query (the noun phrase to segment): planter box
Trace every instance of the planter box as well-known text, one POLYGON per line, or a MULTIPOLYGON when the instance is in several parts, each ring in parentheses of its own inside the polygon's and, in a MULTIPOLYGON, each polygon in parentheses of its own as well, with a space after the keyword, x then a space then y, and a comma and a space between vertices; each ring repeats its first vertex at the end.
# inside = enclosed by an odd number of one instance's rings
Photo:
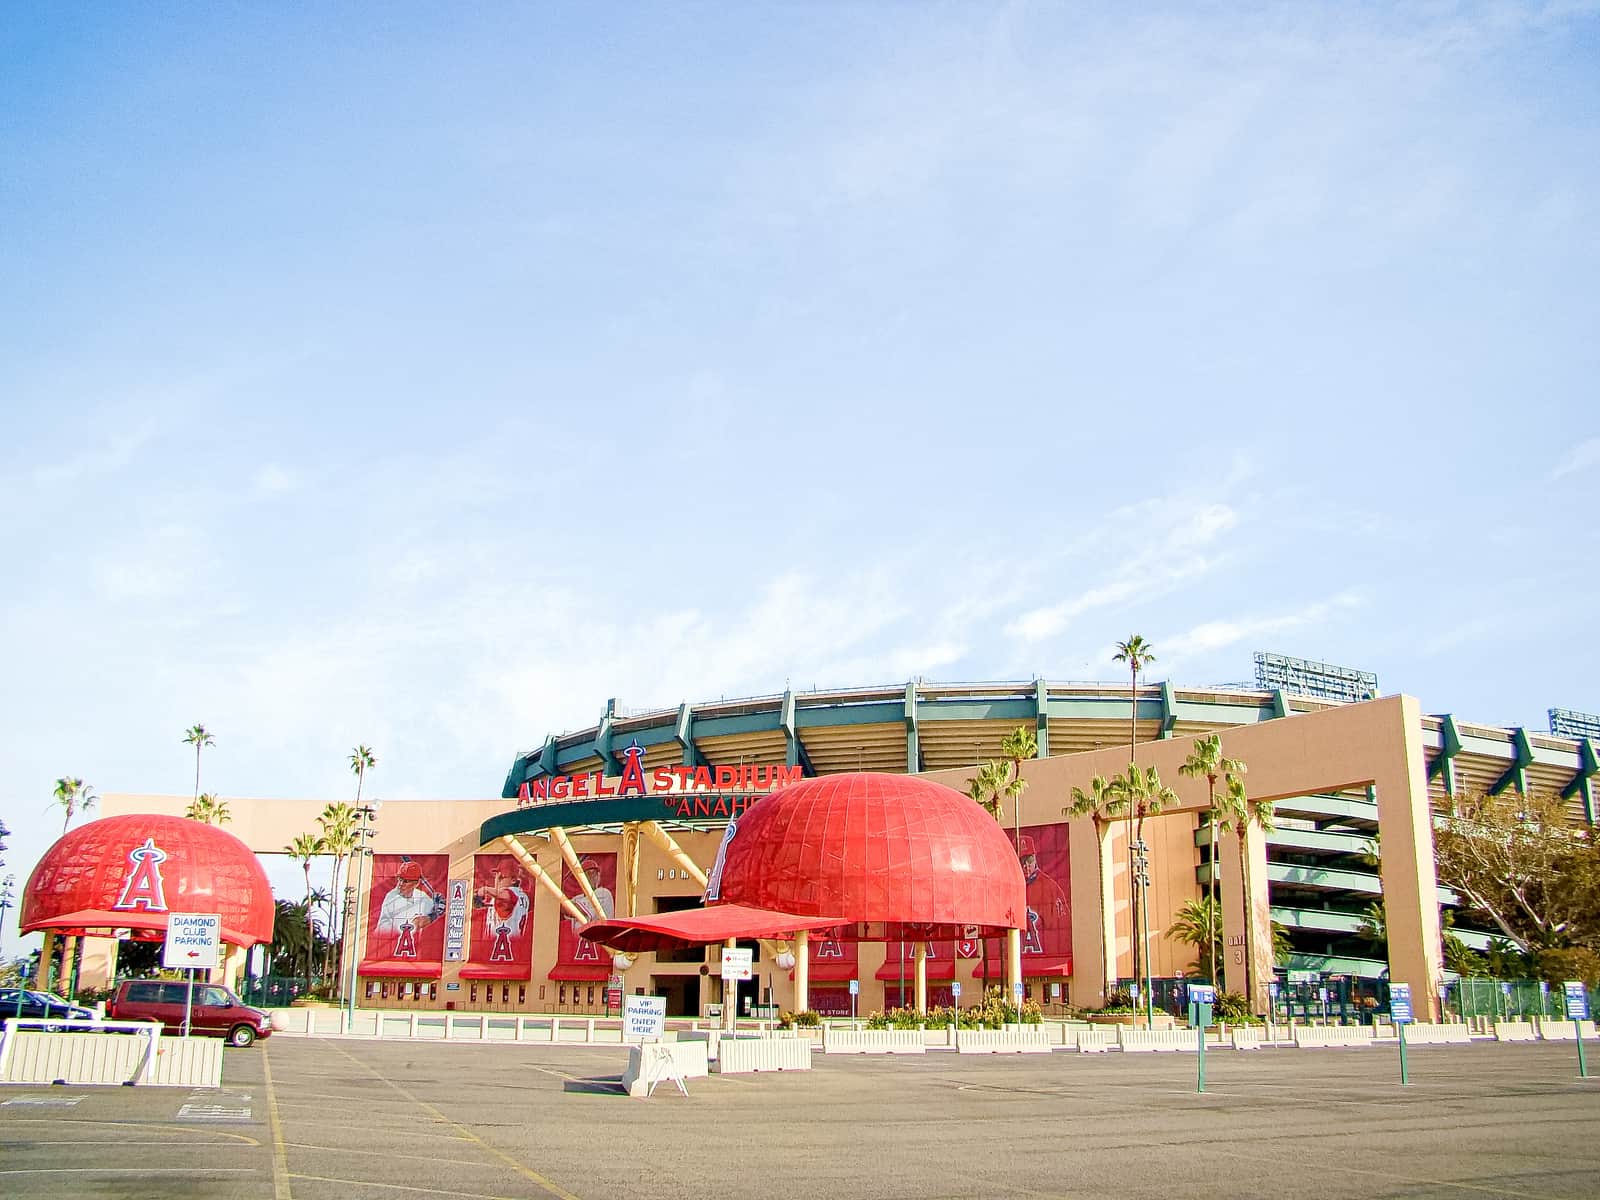
MULTIPOLYGON (((1085 1020, 1093 1024, 1116 1025, 1142 1029, 1146 1028, 1146 1018, 1144 1013, 1090 1013, 1085 1015, 1085 1020)), ((1175 1029, 1175 1019, 1168 1014, 1156 1013, 1154 1017, 1154 1024, 1148 1027, 1157 1031, 1175 1029)))

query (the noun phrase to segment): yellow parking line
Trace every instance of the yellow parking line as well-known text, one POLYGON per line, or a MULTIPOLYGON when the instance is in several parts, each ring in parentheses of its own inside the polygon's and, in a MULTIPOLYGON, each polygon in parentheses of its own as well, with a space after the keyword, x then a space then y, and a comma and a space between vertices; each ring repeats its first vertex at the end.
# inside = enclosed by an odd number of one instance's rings
POLYGON ((439 1120, 459 1130, 466 1139, 471 1141, 559 1200, 581 1200, 577 1196, 563 1189, 516 1159, 484 1141, 466 1127, 452 1120, 437 1108, 415 1096, 402 1087, 364 1063, 335 1042, 330 1042, 329 1048, 336 1050, 362 1069, 439 1120))
POLYGON ((262 1047, 262 1061, 273 1141, 273 1179, 275 1200, 292 1200, 283 1134, 278 1105, 273 1085, 269 1054, 266 1047, 262 1047))

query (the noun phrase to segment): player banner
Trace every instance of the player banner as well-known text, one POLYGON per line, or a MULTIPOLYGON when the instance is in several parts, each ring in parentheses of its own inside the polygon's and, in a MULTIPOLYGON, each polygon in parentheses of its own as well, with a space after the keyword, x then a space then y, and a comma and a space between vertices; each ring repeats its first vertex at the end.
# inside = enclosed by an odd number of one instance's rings
POLYGON ((583 921, 575 919, 563 909, 560 922, 556 962, 549 975, 552 980, 603 981, 608 979, 612 969, 610 954, 599 944, 580 938, 576 932, 587 921, 612 917, 615 913, 614 894, 618 857, 616 853, 585 853, 580 856, 580 867, 598 903, 598 911, 568 866, 563 865, 562 878, 563 891, 584 915, 583 921))
POLYGON ((1019 859, 1026 882, 1027 924, 1022 932, 1023 975, 1029 974, 1029 957, 1036 958, 1035 967, 1070 969, 1071 932, 1070 877, 1067 824, 1026 827, 1022 830, 1018 847, 1019 859))
POLYGON ((448 884, 449 856, 445 854, 378 854, 373 857, 374 879, 369 893, 365 953, 359 969, 363 975, 437 979, 442 973, 447 907, 445 895, 448 884))
POLYGON ((511 854, 480 854, 475 856, 471 893, 470 954, 459 975, 466 979, 528 980, 532 973, 533 919, 533 881, 511 854))

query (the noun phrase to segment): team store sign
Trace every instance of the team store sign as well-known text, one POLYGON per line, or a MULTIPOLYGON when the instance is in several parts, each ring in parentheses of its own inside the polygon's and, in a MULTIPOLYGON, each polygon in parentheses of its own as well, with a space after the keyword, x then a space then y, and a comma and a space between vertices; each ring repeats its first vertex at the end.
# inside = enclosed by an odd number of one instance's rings
POLYGON ((598 771, 575 775, 551 775, 524 782, 518 790, 518 807, 556 802, 636 797, 659 797, 669 815, 682 819, 736 817, 757 797, 803 779, 803 768, 764 764, 704 766, 665 766, 644 770, 642 746, 633 745, 624 750, 622 775, 609 777, 598 771))

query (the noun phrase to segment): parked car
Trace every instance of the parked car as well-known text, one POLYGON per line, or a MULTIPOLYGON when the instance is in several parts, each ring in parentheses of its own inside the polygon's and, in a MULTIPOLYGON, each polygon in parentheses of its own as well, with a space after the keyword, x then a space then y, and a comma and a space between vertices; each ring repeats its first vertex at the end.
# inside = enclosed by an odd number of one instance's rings
MULTIPOLYGON (((58 1019, 94 1021, 98 1019, 95 1011, 75 1004, 54 994, 27 989, 5 988, 0 990, 0 1021, 15 1017, 42 1020, 58 1019)), ((47 1030, 54 1032, 70 1027, 59 1025, 47 1025, 47 1030)))
MULTIPOLYGON (((225 1037, 231 1046, 248 1047, 257 1039, 269 1036, 271 1031, 269 1015, 263 1011, 244 1004, 228 988, 217 985, 195 983, 193 989, 190 1033, 225 1037)), ((181 1032, 185 1013, 186 993, 191 985, 183 982, 152 980, 128 980, 121 983, 109 1005, 107 1015, 110 1019, 128 1021, 153 1021, 161 1023, 165 1032, 181 1032)))

